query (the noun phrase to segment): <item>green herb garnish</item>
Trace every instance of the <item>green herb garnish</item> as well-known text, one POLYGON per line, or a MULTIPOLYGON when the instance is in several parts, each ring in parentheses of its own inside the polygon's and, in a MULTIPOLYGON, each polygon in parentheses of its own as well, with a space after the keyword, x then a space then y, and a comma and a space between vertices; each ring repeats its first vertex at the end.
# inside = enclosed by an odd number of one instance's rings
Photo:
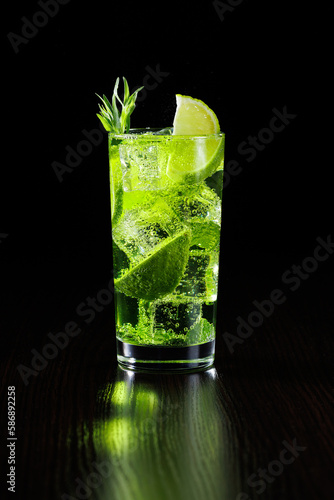
POLYGON ((123 77, 124 92, 123 103, 118 94, 119 77, 116 81, 113 92, 113 95, 111 103, 104 94, 101 98, 97 93, 96 95, 100 98, 104 105, 99 105, 100 113, 96 115, 101 121, 105 129, 109 132, 120 134, 127 133, 130 128, 130 116, 135 108, 135 102, 138 94, 143 87, 138 88, 131 96, 130 94, 129 87, 126 79, 123 77), (117 102, 121 104, 121 110, 118 109, 117 102))

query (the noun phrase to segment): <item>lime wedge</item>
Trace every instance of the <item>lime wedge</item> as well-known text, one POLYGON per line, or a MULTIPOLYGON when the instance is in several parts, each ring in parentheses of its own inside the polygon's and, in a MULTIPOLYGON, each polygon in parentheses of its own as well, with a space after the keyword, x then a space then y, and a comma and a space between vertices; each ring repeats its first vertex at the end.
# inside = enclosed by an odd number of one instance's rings
POLYGON ((224 135, 219 133, 220 129, 218 120, 214 112, 203 102, 188 96, 179 95, 176 95, 177 107, 173 125, 173 135, 170 144, 170 151, 166 173, 169 178, 175 182, 183 184, 195 184, 200 182, 210 176, 222 165, 224 156, 224 135), (190 135, 198 137, 189 139, 190 135))
POLYGON ((128 270, 123 276, 115 280, 115 289, 133 298, 138 298, 150 301, 164 297, 173 291, 180 281, 185 269, 188 260, 189 248, 191 237, 189 230, 186 230, 173 237, 168 238, 157 246, 154 251, 133 268, 128 270))
POLYGON ((110 190, 111 212, 112 225, 114 228, 117 224, 122 214, 123 208, 123 178, 121 165, 119 156, 118 147, 117 145, 113 145, 109 144, 109 155, 110 177, 110 190))
POLYGON ((166 173, 169 178, 175 182, 182 184, 196 184, 201 182, 208 177, 213 175, 216 170, 223 165, 224 153, 224 135, 210 135, 212 136, 202 137, 190 140, 183 138, 173 137, 170 143, 170 153, 168 161, 166 173))
POLYGON ((216 115, 203 101, 178 94, 176 96, 177 107, 173 123, 173 135, 203 135, 216 134, 220 132, 220 126, 216 115))

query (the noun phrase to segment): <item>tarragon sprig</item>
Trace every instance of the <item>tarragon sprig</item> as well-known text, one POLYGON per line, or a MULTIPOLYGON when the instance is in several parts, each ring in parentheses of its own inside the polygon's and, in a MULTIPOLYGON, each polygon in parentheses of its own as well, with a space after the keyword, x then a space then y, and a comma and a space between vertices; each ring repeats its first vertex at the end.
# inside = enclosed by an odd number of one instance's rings
POLYGON ((120 134, 127 133, 130 128, 130 116, 135 108, 135 102, 138 94, 143 87, 136 89, 134 93, 130 95, 129 87, 126 79, 123 77, 124 92, 123 103, 118 94, 119 78, 116 79, 111 103, 105 95, 102 97, 96 94, 104 104, 99 106, 100 112, 97 116, 101 121, 105 129, 109 132, 120 134), (118 109, 117 102, 121 105, 121 110, 118 109))

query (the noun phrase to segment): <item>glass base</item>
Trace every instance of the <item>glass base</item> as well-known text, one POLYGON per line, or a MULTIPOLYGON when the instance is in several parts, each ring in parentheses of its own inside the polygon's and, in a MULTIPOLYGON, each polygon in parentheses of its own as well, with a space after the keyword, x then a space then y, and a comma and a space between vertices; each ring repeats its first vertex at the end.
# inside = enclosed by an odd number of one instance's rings
POLYGON ((173 372, 201 371, 210 368, 214 362, 215 344, 214 340, 200 345, 184 347, 143 346, 129 344, 117 339, 117 359, 121 367, 132 370, 164 373, 173 372))

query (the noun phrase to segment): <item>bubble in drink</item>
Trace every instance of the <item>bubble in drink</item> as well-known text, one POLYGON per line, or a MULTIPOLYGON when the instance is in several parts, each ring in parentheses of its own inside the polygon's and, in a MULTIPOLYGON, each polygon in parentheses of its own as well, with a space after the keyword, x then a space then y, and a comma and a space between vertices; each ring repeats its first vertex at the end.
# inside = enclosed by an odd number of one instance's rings
POLYGON ((149 197, 150 205, 139 205, 135 208, 125 211, 123 217, 113 232, 113 237, 114 241, 118 246, 128 257, 132 263, 139 262, 153 251, 157 245, 161 243, 168 238, 176 235, 186 228, 174 211, 161 199, 156 198, 154 202, 149 197))

